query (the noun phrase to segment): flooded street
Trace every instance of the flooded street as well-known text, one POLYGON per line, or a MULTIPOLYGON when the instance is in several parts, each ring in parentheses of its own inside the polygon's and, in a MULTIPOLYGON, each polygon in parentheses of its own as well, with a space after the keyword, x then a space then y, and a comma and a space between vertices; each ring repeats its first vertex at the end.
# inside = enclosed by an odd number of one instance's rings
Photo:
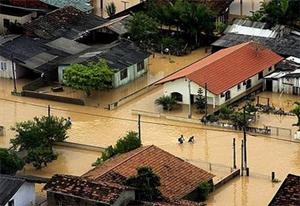
MULTIPOLYGON (((5 135, 0 138, 0 147, 9 147, 9 143, 14 134, 9 128, 17 122, 31 119, 36 116, 47 115, 47 105, 51 105, 51 113, 56 116, 71 117, 73 123, 72 127, 68 133, 69 137, 66 141, 77 143, 103 147, 113 144, 129 130, 137 130, 137 116, 132 114, 132 109, 149 109, 155 111, 159 111, 153 100, 161 94, 161 88, 159 87, 112 111, 105 110, 101 107, 79 106, 28 98, 13 96, 10 93, 13 87, 11 80, 0 79, 0 125, 5 127, 5 135)), ((271 171, 276 172, 276 178, 283 180, 288 173, 300 174, 300 144, 294 142, 279 140, 270 137, 252 136, 248 135, 248 165, 250 169, 250 177, 238 177, 210 195, 207 205, 212 206, 240 206, 267 205, 280 185, 270 182, 271 171)), ((211 172, 217 175, 215 181, 229 173, 232 163, 232 139, 237 138, 237 166, 240 167, 240 155, 241 133, 230 131, 218 131, 214 128, 190 123, 177 122, 161 118, 148 117, 142 116, 142 144, 147 145, 154 144, 171 153, 207 170, 211 168, 211 172), (195 144, 184 143, 178 146, 177 137, 182 134, 186 137, 195 136, 195 144)), ((91 165, 101 153, 57 146, 55 150, 59 155, 58 159, 41 170, 36 170, 30 166, 26 166, 23 174, 43 176, 49 177, 57 173, 64 174, 80 175, 91 169, 91 165)), ((150 71, 147 77, 151 83, 170 72, 175 71, 189 62, 174 63, 158 64, 152 78, 150 71)), ((271 103, 287 110, 291 108, 293 101, 299 100, 299 97, 266 93, 261 93, 260 97, 271 98, 271 103)), ((295 117, 284 117, 280 119, 270 115, 261 115, 259 124, 271 123, 277 126, 287 127, 294 122, 295 117)), ((26 82, 18 80, 18 90, 26 82)), ((158 60, 166 62, 166 58, 157 58, 158 60)), ((190 61, 200 56, 195 55, 190 61)), ((186 108, 179 112, 184 113, 186 108)))

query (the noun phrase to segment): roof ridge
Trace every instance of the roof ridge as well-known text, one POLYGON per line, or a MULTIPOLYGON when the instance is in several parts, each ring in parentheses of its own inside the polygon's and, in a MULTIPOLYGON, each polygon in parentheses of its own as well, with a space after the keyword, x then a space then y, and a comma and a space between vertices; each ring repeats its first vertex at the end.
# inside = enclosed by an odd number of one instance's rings
MULTIPOLYGON (((231 54, 235 53, 246 46, 253 42, 254 41, 249 41, 247 42, 233 46, 234 47, 229 47, 221 50, 219 51, 223 51, 223 52, 227 50, 228 51, 229 49, 229 53, 219 58, 212 62, 211 62, 198 70, 192 72, 185 76, 187 77, 187 76, 199 71, 200 70, 205 68, 211 64, 219 61, 222 60, 229 55, 233 55, 231 54), (235 46, 236 48, 236 49, 234 48, 235 46)), ((211 54, 212 55, 217 53, 218 52, 211 54)))
MULTIPOLYGON (((110 168, 104 172, 99 176, 96 179, 99 177, 100 177, 105 174, 111 171, 120 165, 121 165, 129 160, 142 152, 143 152, 148 149, 154 146, 155 145, 150 145, 146 146, 143 146, 146 148, 141 147, 139 148, 143 148, 141 150, 132 155, 128 157, 123 161, 122 161, 119 163, 110 168)), ((120 154, 119 156, 124 155, 127 153, 122 153, 124 154, 120 154)), ((136 150, 139 149, 138 147, 136 150)), ((98 167, 93 168, 95 169, 98 167)), ((101 166, 102 165, 98 166, 101 167, 101 166)), ((132 151, 134 151, 133 149, 132 151)), ((131 152, 130 150, 129 152, 131 152)))

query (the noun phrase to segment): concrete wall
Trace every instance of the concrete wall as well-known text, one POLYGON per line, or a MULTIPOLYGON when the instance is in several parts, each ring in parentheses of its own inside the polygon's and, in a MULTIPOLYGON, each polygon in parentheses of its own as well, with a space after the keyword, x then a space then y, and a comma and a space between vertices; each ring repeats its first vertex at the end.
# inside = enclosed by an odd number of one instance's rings
MULTIPOLYGON (((178 93, 182 94, 183 98, 182 104, 189 104, 189 88, 188 84, 189 80, 185 78, 181 78, 174 81, 171 81, 164 84, 164 95, 170 95, 174 92, 178 92, 178 93)), ((264 79, 258 79, 258 74, 257 74, 249 79, 251 79, 251 87, 247 89, 245 84, 244 86, 242 81, 240 84, 241 87, 238 91, 237 85, 236 85, 227 91, 230 91, 231 97, 229 100, 239 96, 246 92, 248 90, 260 84, 262 84, 264 79)), ((208 104, 213 105, 215 102, 215 105, 221 105, 225 103, 225 95, 222 98, 221 95, 216 95, 208 91, 207 95, 208 97, 208 104)), ((190 83, 191 91, 191 95, 194 95, 194 101, 195 99, 199 88, 202 88, 203 92, 203 96, 204 94, 204 88, 200 86, 193 82, 190 83)), ((274 71, 274 67, 273 66, 270 70, 266 68, 263 72, 263 76, 265 76, 274 71)))
MULTIPOLYGON (((0 76, 1 78, 5 78, 12 79, 13 78, 12 67, 12 61, 1 56, 0 57, 0 76), (6 70, 3 70, 1 67, 1 63, 4 64, 6 64, 6 70)), ((20 78, 26 74, 26 69, 14 63, 16 79, 20 78)))
POLYGON ((6 19, 10 21, 11 23, 15 23, 16 22, 22 24, 26 23, 31 21, 31 19, 36 17, 37 15, 34 11, 33 13, 23 16, 12 16, 14 15, 1 14, 1 10, 0 12, 0 34, 4 33, 8 30, 4 27, 4 19, 6 19))
MULTIPOLYGON (((31 183, 25 182, 19 189, 17 192, 9 201, 14 200, 14 205, 17 206, 31 206, 35 204, 35 187, 33 183, 31 183)), ((8 202, 7 204, 4 206, 8 206, 8 202)))

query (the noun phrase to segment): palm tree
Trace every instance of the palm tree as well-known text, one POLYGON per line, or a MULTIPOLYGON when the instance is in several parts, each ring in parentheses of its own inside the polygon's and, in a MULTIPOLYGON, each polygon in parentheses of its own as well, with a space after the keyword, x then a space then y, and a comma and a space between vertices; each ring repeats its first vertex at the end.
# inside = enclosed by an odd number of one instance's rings
POLYGON ((116 7, 114 3, 112 2, 110 3, 107 5, 106 4, 106 9, 105 7, 106 10, 106 12, 110 18, 112 16, 116 13, 116 7))

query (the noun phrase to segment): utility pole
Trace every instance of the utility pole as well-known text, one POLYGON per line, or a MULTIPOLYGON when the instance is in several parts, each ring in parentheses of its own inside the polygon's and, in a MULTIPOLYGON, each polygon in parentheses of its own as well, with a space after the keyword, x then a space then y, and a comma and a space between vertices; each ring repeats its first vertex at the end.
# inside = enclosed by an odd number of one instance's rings
POLYGON ((244 151, 243 146, 243 140, 241 140, 241 176, 243 176, 244 166, 243 167, 244 162, 243 157, 243 149, 244 151))
POLYGON ((14 88, 13 93, 17 93, 16 79, 15 68, 14 58, 12 54, 11 56, 12 70, 13 80, 14 88))
POLYGON ((207 96, 207 83, 205 83, 205 122, 204 122, 206 126, 207 119, 208 111, 207 112, 208 108, 207 103, 208 103, 207 96))
POLYGON ((246 119, 246 108, 244 105, 243 110, 243 117, 244 121, 243 130, 243 134, 244 150, 244 168, 246 171, 247 176, 249 176, 248 172, 247 161, 247 144, 246 129, 247 120, 246 119))
POLYGON ((233 169, 236 169, 237 168, 236 163, 236 144, 235 140, 237 139, 233 138, 233 169))
POLYGON ((51 108, 49 104, 48 106, 48 117, 52 116, 51 115, 51 108))
POLYGON ((138 114, 138 132, 140 143, 141 141, 141 116, 142 115, 138 114))
POLYGON ((189 101, 189 111, 188 118, 191 118, 192 116, 192 112, 191 97, 191 87, 190 82, 192 81, 188 80, 188 87, 189 101))

